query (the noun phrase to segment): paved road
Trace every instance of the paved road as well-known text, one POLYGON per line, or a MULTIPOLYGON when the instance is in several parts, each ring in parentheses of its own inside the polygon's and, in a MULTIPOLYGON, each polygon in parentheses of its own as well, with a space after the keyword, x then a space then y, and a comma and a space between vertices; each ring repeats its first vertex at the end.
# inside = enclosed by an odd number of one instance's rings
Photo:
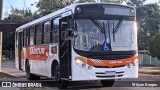
MULTIPOLYGON (((83 82, 85 81, 81 82, 70 82, 68 89, 74 89, 78 90, 82 89, 89 90, 87 89, 92 90, 133 90, 137 89, 144 90, 160 90, 160 87, 153 87, 155 88, 147 87, 130 87, 132 86, 132 82, 129 82, 127 81, 137 81, 137 82, 133 82, 134 83, 142 83, 138 81, 146 80, 153 81, 159 81, 158 84, 159 82, 158 86, 159 84, 160 86, 160 79, 158 78, 150 78, 144 77, 140 77, 137 79, 125 79, 118 81, 116 81, 114 85, 112 86, 114 87, 102 87, 101 83, 98 81, 91 81, 83 82)), ((19 71, 15 68, 15 63, 12 61, 4 61, 6 62, 2 62, 2 71, 6 73, 10 74, 17 77, 16 79, 12 79, 14 81, 15 80, 26 81, 25 72, 19 71)), ((50 79, 42 78, 44 79, 37 81, 43 84, 42 85, 46 88, 44 89, 42 90, 56 90, 54 89, 58 90, 56 82, 54 80, 50 79)), ((12 80, 10 79, 4 78, 5 81, 6 80, 12 80)), ((3 90, 3 88, 0 88, 0 90, 3 90)), ((17 88, 13 89, 16 90, 16 89, 17 88)), ((3 80, 3 79, 0 79, 1 80, 3 80)), ((144 83, 146 82, 142 82, 143 83, 144 83)))
POLYGON ((26 79, 26 78, 25 74, 26 76, 25 72, 21 71, 20 72, 17 68, 16 70, 15 63, 15 61, 13 60, 11 61, 2 61, 2 66, 1 64, 2 68, 2 72, 7 73, 11 75, 19 78, 27 80, 26 79))

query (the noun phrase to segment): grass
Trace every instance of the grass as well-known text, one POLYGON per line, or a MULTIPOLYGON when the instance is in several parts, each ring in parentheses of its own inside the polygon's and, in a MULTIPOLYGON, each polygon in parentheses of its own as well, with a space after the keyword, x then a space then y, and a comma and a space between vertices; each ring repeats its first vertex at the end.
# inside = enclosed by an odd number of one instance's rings
POLYGON ((139 73, 146 74, 159 75, 160 75, 160 67, 140 67, 139 69, 139 73))
POLYGON ((0 78, 16 78, 14 76, 1 72, 0 73, 0 78))

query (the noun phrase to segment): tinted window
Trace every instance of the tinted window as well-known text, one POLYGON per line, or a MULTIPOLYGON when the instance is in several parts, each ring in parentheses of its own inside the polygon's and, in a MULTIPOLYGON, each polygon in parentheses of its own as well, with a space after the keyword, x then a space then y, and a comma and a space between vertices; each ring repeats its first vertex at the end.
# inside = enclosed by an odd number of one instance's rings
POLYGON ((43 25, 39 24, 37 25, 36 26, 36 45, 40 45, 42 41, 42 26, 43 25))
POLYGON ((59 17, 53 20, 53 30, 59 30, 59 20, 60 18, 59 17))
POLYGON ((34 39, 35 29, 36 28, 32 27, 30 29, 30 45, 34 45, 34 39))
POLYGON ((60 18, 59 17, 52 20, 52 22, 53 26, 52 24, 52 43, 58 43, 59 39, 59 20, 60 18))
POLYGON ((44 35, 43 33, 44 40, 44 44, 49 44, 50 42, 50 36, 51 26, 51 22, 50 21, 46 21, 44 24, 44 35))

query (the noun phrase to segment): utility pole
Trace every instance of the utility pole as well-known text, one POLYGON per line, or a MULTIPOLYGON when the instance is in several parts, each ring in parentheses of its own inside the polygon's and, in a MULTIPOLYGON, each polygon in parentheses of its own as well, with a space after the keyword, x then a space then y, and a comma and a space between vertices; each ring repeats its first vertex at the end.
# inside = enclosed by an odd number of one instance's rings
MULTIPOLYGON (((2 57, 2 32, 0 32, 0 73, 2 69, 1 67, 2 57)), ((4 19, 3 18, 3 0, 0 0, 0 20, 4 19)))

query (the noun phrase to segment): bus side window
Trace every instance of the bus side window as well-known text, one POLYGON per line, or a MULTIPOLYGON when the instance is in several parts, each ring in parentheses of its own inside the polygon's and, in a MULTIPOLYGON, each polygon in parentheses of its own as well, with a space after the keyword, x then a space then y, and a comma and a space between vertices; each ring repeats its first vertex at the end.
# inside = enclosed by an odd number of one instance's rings
POLYGON ((30 34, 30 29, 28 27, 26 30, 26 39, 25 43, 26 41, 26 46, 29 46, 30 44, 29 45, 30 41, 30 36, 29 38, 30 34))
POLYGON ((27 33, 28 29, 24 29, 23 32, 23 43, 24 41, 23 45, 24 47, 27 46, 27 33))
POLYGON ((23 29, 22 40, 23 38, 22 45, 24 48, 26 41, 25 43, 25 39, 26 35, 25 37, 26 31, 26 29, 23 29))
POLYGON ((58 43, 59 41, 59 23, 60 17, 57 18, 52 20, 52 40, 51 38, 52 42, 53 43, 58 43))
POLYGON ((50 36, 51 26, 51 22, 50 21, 46 21, 45 23, 44 21, 44 32, 43 36, 44 42, 43 40, 44 44, 49 44, 50 42, 50 36))
POLYGON ((34 45, 34 39, 35 29, 33 25, 31 28, 30 26, 30 45, 34 45))
POLYGON ((16 42, 16 47, 18 47, 18 32, 16 32, 16 40, 15 38, 16 42))
POLYGON ((42 27, 41 23, 37 25, 36 26, 36 35, 35 33, 36 37, 35 35, 36 41, 35 45, 36 43, 36 45, 40 45, 42 41, 42 27))

